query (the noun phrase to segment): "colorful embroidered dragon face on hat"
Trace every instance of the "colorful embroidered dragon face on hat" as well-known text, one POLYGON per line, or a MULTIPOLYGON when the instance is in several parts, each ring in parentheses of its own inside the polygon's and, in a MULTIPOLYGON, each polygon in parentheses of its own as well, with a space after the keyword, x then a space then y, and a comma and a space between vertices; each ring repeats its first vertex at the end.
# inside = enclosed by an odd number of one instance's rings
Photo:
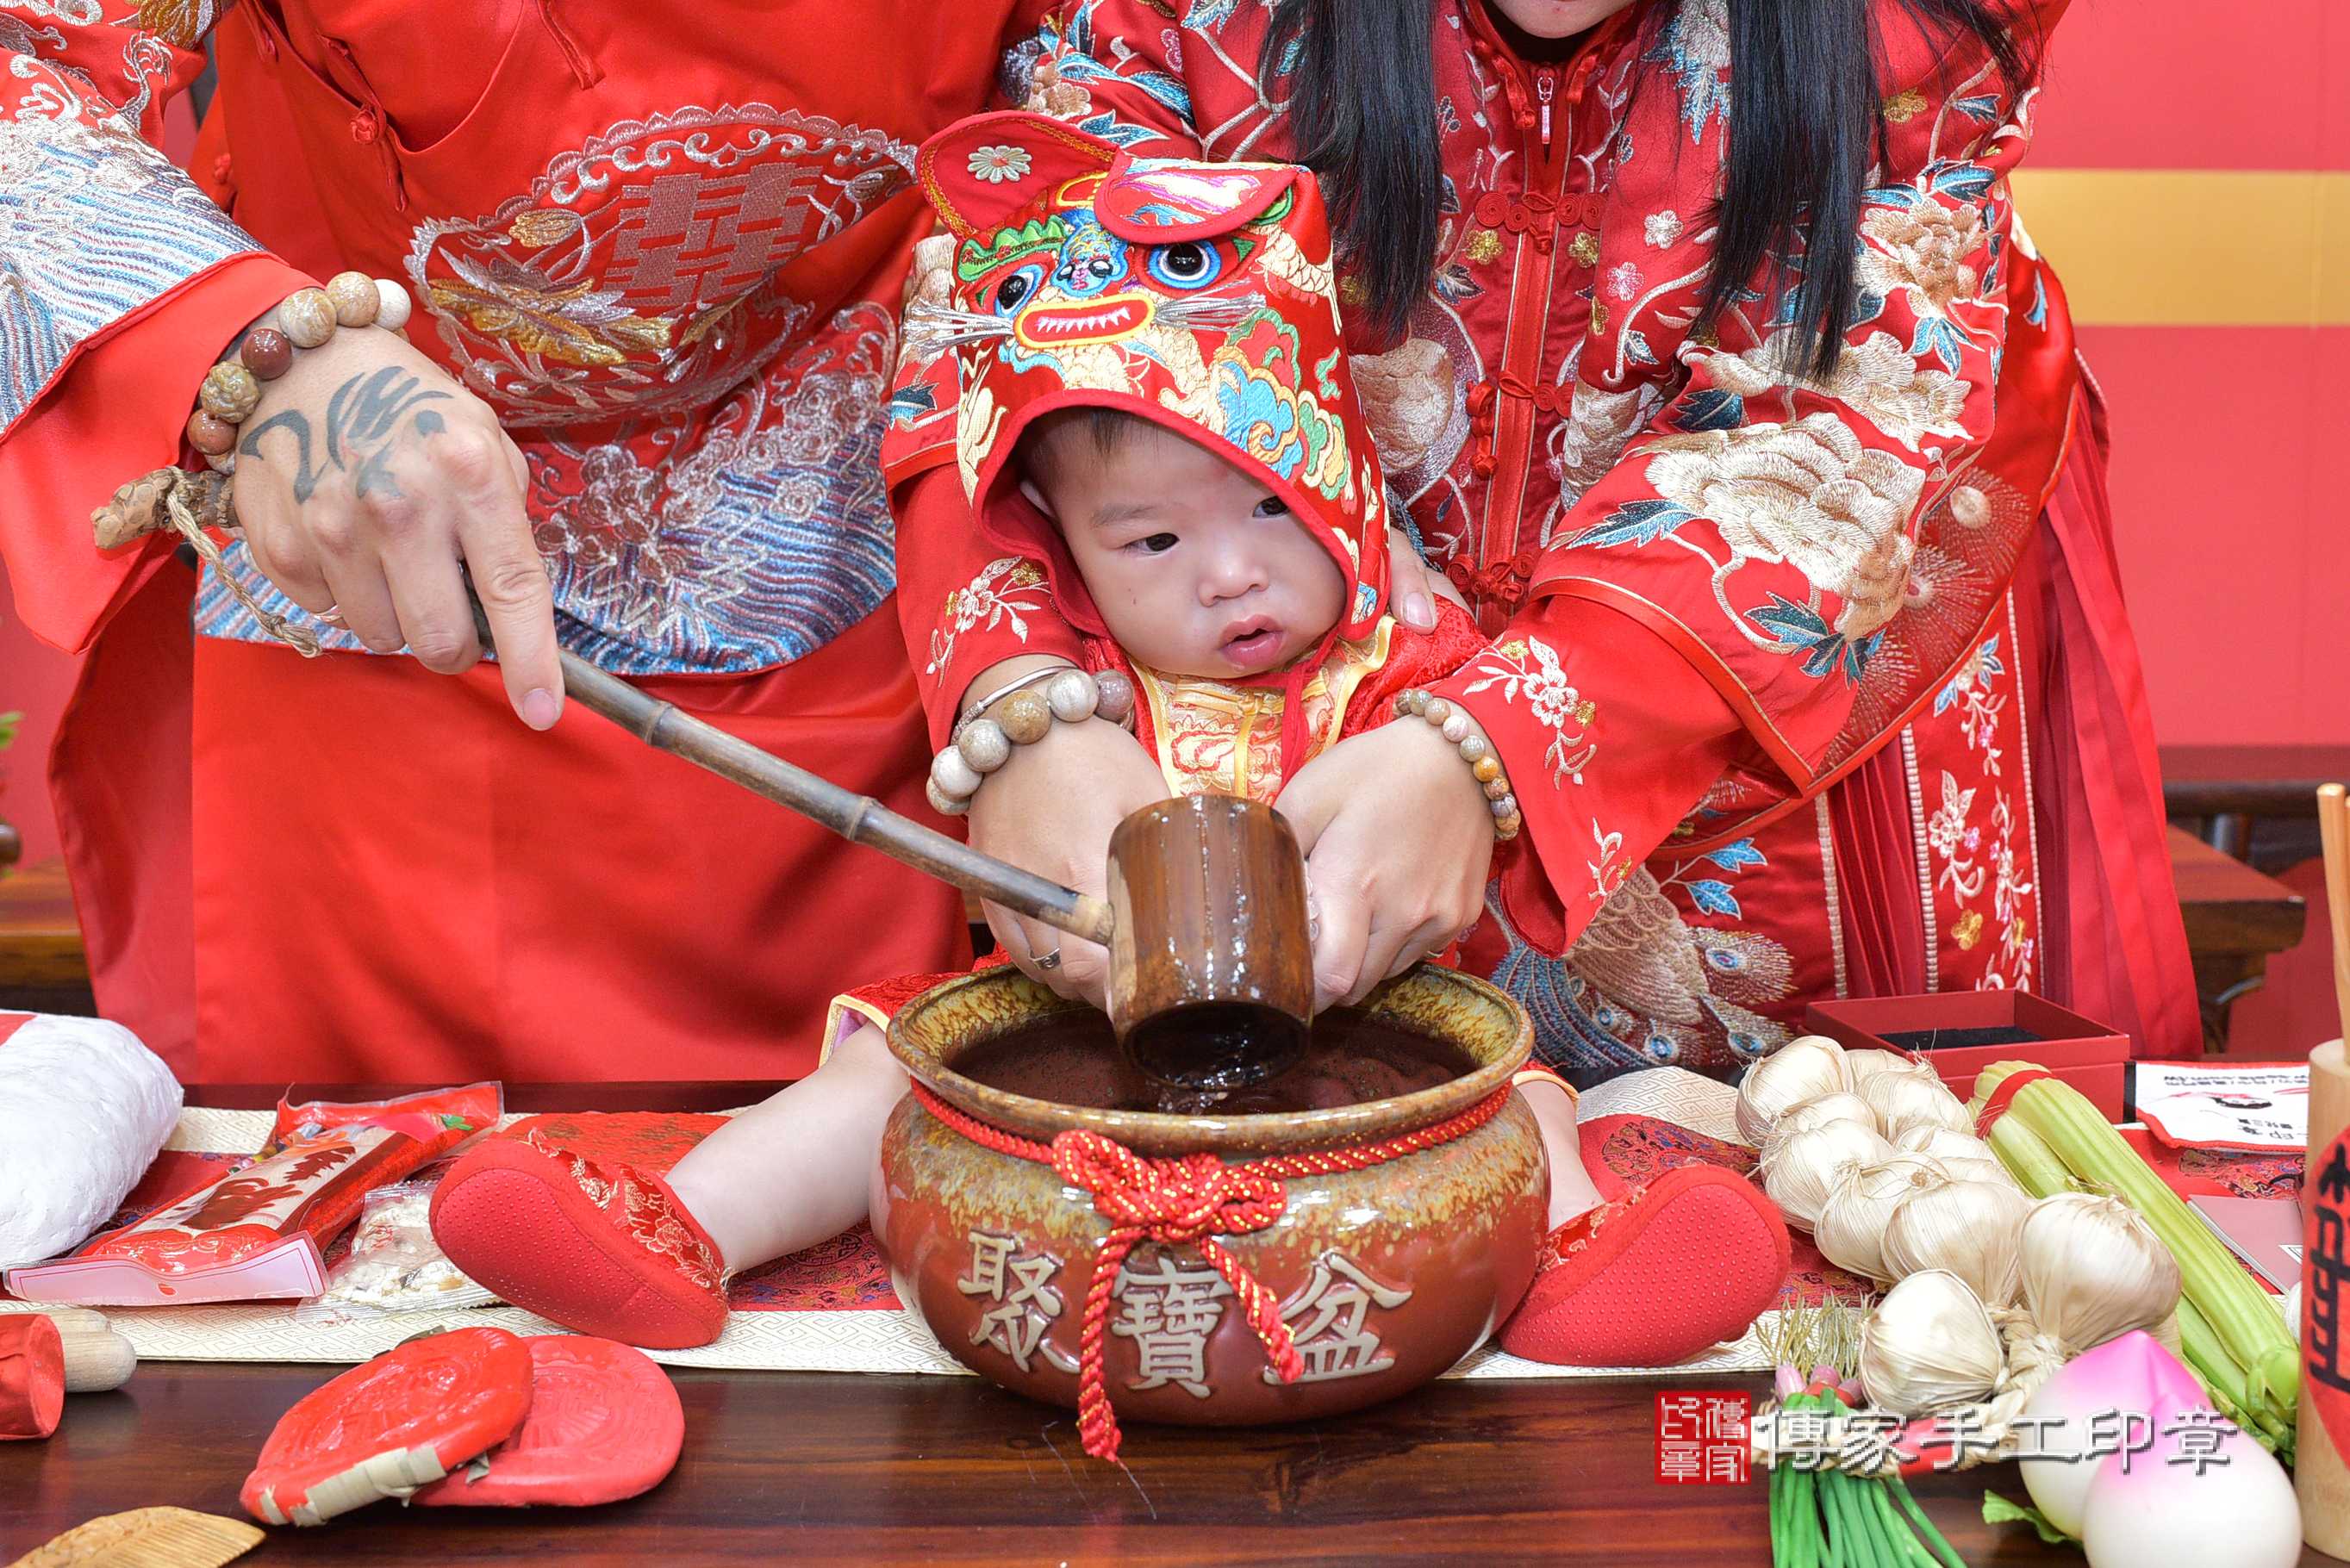
POLYGON ((1044 558, 1063 611, 1086 630, 1104 630, 1056 530, 1003 476, 1021 433, 1036 417, 1059 409, 1097 406, 1129 413, 1182 435, 1256 475, 1333 555, 1348 587, 1339 636, 1362 637, 1382 614, 1388 583, 1384 483, 1363 428, 1341 338, 1327 220, 1312 174, 1292 166, 1141 159, 1054 119, 1014 111, 967 119, 924 143, 916 168, 921 185, 956 238, 951 308, 918 306, 909 312, 909 338, 918 352, 957 352, 962 389, 957 424, 957 462, 983 532, 998 545, 1044 558))

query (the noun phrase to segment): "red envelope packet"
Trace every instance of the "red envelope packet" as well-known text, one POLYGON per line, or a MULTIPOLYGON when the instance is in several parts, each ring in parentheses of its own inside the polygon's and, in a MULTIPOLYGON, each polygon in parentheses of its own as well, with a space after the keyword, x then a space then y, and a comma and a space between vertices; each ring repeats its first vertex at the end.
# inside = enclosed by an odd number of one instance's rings
POLYGON ((281 1104, 276 1128, 262 1157, 135 1223, 100 1236, 67 1259, 9 1272, 7 1288, 28 1300, 90 1305, 175 1304, 317 1295, 324 1287, 323 1250, 359 1214, 366 1192, 401 1179, 497 1120, 502 1109, 501 1085, 484 1083, 359 1105, 281 1104))

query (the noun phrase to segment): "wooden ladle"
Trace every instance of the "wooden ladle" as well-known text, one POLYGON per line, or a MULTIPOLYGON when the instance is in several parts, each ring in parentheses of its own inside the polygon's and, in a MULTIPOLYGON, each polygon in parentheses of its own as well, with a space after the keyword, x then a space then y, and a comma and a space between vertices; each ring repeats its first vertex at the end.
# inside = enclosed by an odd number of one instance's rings
POLYGON ((1219 1091, 1261 1081, 1293 1064, 1304 1052, 1315 1000, 1303 860, 1288 823, 1263 803, 1227 796, 1181 796, 1148 805, 1122 820, 1110 837, 1106 902, 1005 863, 681 711, 567 651, 559 654, 567 695, 654 747, 717 774, 840 835, 949 883, 1109 949, 1109 1017, 1122 1046, 1149 1075, 1190 1090, 1219 1091))

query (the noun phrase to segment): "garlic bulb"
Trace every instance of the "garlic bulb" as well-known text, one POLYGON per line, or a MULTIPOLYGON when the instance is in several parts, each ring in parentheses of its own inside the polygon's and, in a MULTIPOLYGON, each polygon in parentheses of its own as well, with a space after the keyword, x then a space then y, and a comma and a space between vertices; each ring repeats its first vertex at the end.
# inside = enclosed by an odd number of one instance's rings
POLYGON ((1856 1091, 1877 1114, 1880 1129, 1889 1139, 1919 1125, 1940 1127, 1955 1132, 1971 1133, 1974 1124, 1964 1105, 1928 1070, 1922 1073, 1880 1072, 1863 1081, 1856 1091))
POLYGON ((1846 1174, 1891 1157, 1892 1151, 1869 1126, 1849 1121, 1830 1121, 1782 1137, 1775 1129, 1762 1164, 1765 1190, 1790 1223, 1808 1231, 1815 1224, 1831 1194, 1846 1174))
POLYGON ((1950 1179, 1986 1182, 2009 1188, 2020 1192, 2023 1191, 2010 1171, 1995 1158, 1981 1159, 1967 1158, 1953 1158, 1937 1160, 1950 1179))
POLYGON ((2119 1199, 2086 1193, 2064 1193, 2037 1201, 2025 1218, 2021 1233, 2022 1282, 2026 1306, 2039 1329, 2057 1341, 2065 1355, 2076 1355, 2134 1329, 2154 1330, 2177 1309, 2182 1288, 2177 1261, 2143 1220, 2119 1199))
POLYGON ((1898 1150, 1924 1154, 1946 1164, 1952 1159, 1996 1160, 1989 1145, 1970 1131, 1956 1131, 1937 1122, 1911 1123, 1889 1140, 1898 1150))
POLYGON ((1863 1387, 1874 1405, 1912 1417, 1957 1408, 1990 1396, 2001 1377, 2004 1360, 1999 1334, 1981 1302, 1960 1276, 1943 1270, 1927 1270, 1902 1280, 1884 1298, 1863 1327, 1859 1370, 1863 1387))
POLYGON ((1856 1125, 1875 1133, 1877 1122, 1873 1109, 1857 1095, 1842 1091, 1804 1101, 1782 1113, 1775 1120, 1762 1147, 1767 1158, 1773 1146, 1798 1133, 1829 1123, 1841 1122, 1856 1125))
POLYGON ((1741 1132, 1749 1144, 1759 1147, 1777 1117, 1798 1104, 1850 1088, 1844 1068, 1842 1046, 1824 1036, 1798 1036, 1749 1068, 1739 1089, 1735 1116, 1741 1132))
POLYGON ((1931 1068, 1905 1054, 1882 1049, 1865 1048, 1846 1051, 1845 1060, 1848 1077, 1856 1086, 1878 1074, 1889 1072, 1900 1073, 1932 1072, 1931 1068))
POLYGON ((1945 1184, 1947 1178, 1938 1164, 1921 1156, 1896 1154, 1846 1173, 1832 1188, 1830 1196, 1812 1229, 1815 1242, 1827 1260, 1841 1268, 1880 1283, 1892 1282, 1882 1255, 1883 1234, 1896 1207, 1913 1193, 1945 1184))
POLYGON ((1889 1141, 1897 1150, 1923 1154, 1939 1163, 1951 1179, 1985 1180, 2022 1189, 1984 1139, 1933 1123, 1912 1123, 1889 1141))
POLYGON ((1911 1191, 1894 1208, 1882 1240, 1881 1257, 1887 1272, 1898 1280, 1929 1270, 1944 1270, 1960 1277, 1987 1308, 2003 1308, 2014 1303, 2021 1289, 2021 1231, 2033 1201, 2012 1184, 1954 1179, 1945 1185, 1911 1191))

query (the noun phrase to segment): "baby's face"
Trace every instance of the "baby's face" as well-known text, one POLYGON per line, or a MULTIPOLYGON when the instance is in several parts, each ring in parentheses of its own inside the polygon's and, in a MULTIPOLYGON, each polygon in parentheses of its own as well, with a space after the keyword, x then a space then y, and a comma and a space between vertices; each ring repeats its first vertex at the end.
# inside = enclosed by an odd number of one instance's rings
POLYGON ((1103 452, 1084 421, 1070 421, 1042 435, 1033 468, 1042 478, 1023 487, 1057 523, 1112 639, 1137 662, 1167 674, 1235 680, 1272 671, 1315 649, 1341 616, 1347 587, 1336 560, 1277 496, 1242 470, 1186 439, 1138 420, 1127 426, 1110 451, 1103 452))

